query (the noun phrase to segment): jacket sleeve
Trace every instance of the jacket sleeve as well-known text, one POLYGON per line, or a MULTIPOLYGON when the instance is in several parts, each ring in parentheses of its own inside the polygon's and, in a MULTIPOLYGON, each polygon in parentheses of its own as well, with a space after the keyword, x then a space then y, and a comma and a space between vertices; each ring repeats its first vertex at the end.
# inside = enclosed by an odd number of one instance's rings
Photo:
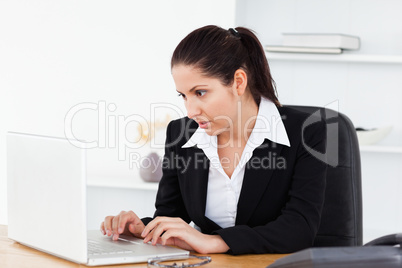
MULTIPOLYGON (((326 171, 327 164, 313 156, 305 147, 301 141, 297 148, 297 153, 291 180, 291 184, 288 196, 288 201, 281 211, 281 214, 275 220, 260 226, 252 227, 245 225, 238 225, 231 227, 218 230, 213 233, 220 235, 230 248, 229 253, 234 255, 252 253, 288 253, 297 251, 312 246, 319 226, 324 199, 326 171)), ((325 122, 320 122, 308 127, 304 133, 304 140, 313 149, 320 152, 325 152, 326 131, 325 122)))
POLYGON ((149 217, 141 219, 146 226, 154 218, 158 216, 180 217, 185 221, 189 223, 191 220, 185 208, 180 189, 175 162, 176 158, 175 147, 178 146, 178 139, 172 135, 173 126, 175 121, 169 123, 167 128, 165 149, 165 153, 162 166, 162 177, 159 183, 155 206, 156 210, 153 218, 149 217))

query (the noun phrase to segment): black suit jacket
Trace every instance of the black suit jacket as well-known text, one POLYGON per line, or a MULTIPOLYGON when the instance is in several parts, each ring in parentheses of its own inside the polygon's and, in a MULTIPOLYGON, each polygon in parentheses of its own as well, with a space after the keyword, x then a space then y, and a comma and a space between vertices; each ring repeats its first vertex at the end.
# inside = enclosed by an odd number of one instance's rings
MULTIPOLYGON (((237 214, 235 226, 227 228, 222 228, 205 216, 206 198, 208 181, 209 161, 201 149, 196 147, 188 148, 180 148, 187 142, 198 126, 194 121, 186 117, 173 121, 168 125, 162 178, 159 184, 156 202, 156 211, 154 217, 159 216, 180 217, 187 222, 193 221, 205 234, 219 234, 230 248, 229 253, 234 254, 257 253, 288 253, 312 246, 319 226, 324 197, 326 169, 326 164, 313 156, 302 143, 302 136, 307 145, 317 151, 324 152, 325 148, 326 127, 324 121, 315 123, 303 129, 303 124, 309 115, 284 107, 278 107, 290 141, 291 148, 268 140, 254 150, 252 158, 247 163, 237 209, 237 214)), ((147 224, 153 218, 143 218, 143 222, 147 224)))

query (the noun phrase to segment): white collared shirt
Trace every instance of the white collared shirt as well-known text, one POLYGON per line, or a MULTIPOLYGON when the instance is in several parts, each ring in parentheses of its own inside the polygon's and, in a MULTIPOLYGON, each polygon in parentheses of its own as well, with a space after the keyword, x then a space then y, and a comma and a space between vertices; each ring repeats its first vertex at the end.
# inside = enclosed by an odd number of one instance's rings
POLYGON ((217 136, 211 136, 206 133, 204 129, 198 128, 188 141, 181 148, 187 148, 195 146, 201 149, 208 158, 210 162, 206 205, 205 216, 223 228, 234 226, 236 221, 237 207, 245 171, 245 166, 251 157, 255 148, 261 145, 266 138, 276 143, 282 144, 290 147, 290 143, 282 120, 278 110, 273 102, 265 98, 261 98, 258 113, 255 124, 242 154, 238 165, 236 166, 231 178, 225 173, 220 162, 217 149, 217 136))

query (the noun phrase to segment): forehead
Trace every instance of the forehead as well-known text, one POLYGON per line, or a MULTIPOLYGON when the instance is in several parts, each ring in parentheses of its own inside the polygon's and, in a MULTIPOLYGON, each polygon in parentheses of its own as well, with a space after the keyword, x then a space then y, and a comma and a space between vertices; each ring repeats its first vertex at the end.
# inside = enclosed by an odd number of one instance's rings
POLYGON ((184 79, 188 77, 197 78, 197 77, 202 78, 204 77, 207 78, 207 76, 203 75, 199 68, 194 68, 196 67, 189 65, 185 65, 181 64, 179 65, 175 65, 172 69, 172 71, 171 71, 174 78, 175 79, 184 79))
POLYGON ((176 85, 176 89, 180 91, 184 91, 189 90, 193 87, 199 85, 204 85, 209 86, 220 85, 220 80, 214 77, 208 76, 202 73, 200 69, 193 67, 195 66, 183 65, 182 64, 173 67, 171 72, 176 85))

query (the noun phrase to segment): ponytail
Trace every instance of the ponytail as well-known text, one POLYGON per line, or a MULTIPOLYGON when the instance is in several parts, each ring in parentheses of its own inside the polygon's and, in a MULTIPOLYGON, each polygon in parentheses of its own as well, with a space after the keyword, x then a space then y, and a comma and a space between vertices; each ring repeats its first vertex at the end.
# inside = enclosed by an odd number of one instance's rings
POLYGON ((171 62, 171 67, 181 64, 194 66, 198 68, 206 75, 219 78, 224 85, 228 86, 233 84, 235 71, 240 68, 244 70, 248 77, 248 87, 257 105, 259 105, 262 96, 272 101, 276 106, 280 106, 276 93, 276 88, 275 83, 271 76, 269 66, 262 46, 258 39, 252 31, 246 28, 242 27, 226 30, 216 26, 210 25, 195 30, 185 37, 176 48, 173 54, 171 62))
POLYGON ((245 64, 248 71, 247 73, 250 77, 250 82, 249 86, 252 96, 258 105, 262 97, 264 97, 271 100, 276 106, 280 106, 279 100, 278 100, 276 92, 276 85, 271 75, 270 70, 266 56, 263 48, 261 44, 255 34, 250 30, 246 28, 242 27, 237 27, 236 29, 240 36, 242 44, 244 45, 248 53, 248 58, 245 64))

